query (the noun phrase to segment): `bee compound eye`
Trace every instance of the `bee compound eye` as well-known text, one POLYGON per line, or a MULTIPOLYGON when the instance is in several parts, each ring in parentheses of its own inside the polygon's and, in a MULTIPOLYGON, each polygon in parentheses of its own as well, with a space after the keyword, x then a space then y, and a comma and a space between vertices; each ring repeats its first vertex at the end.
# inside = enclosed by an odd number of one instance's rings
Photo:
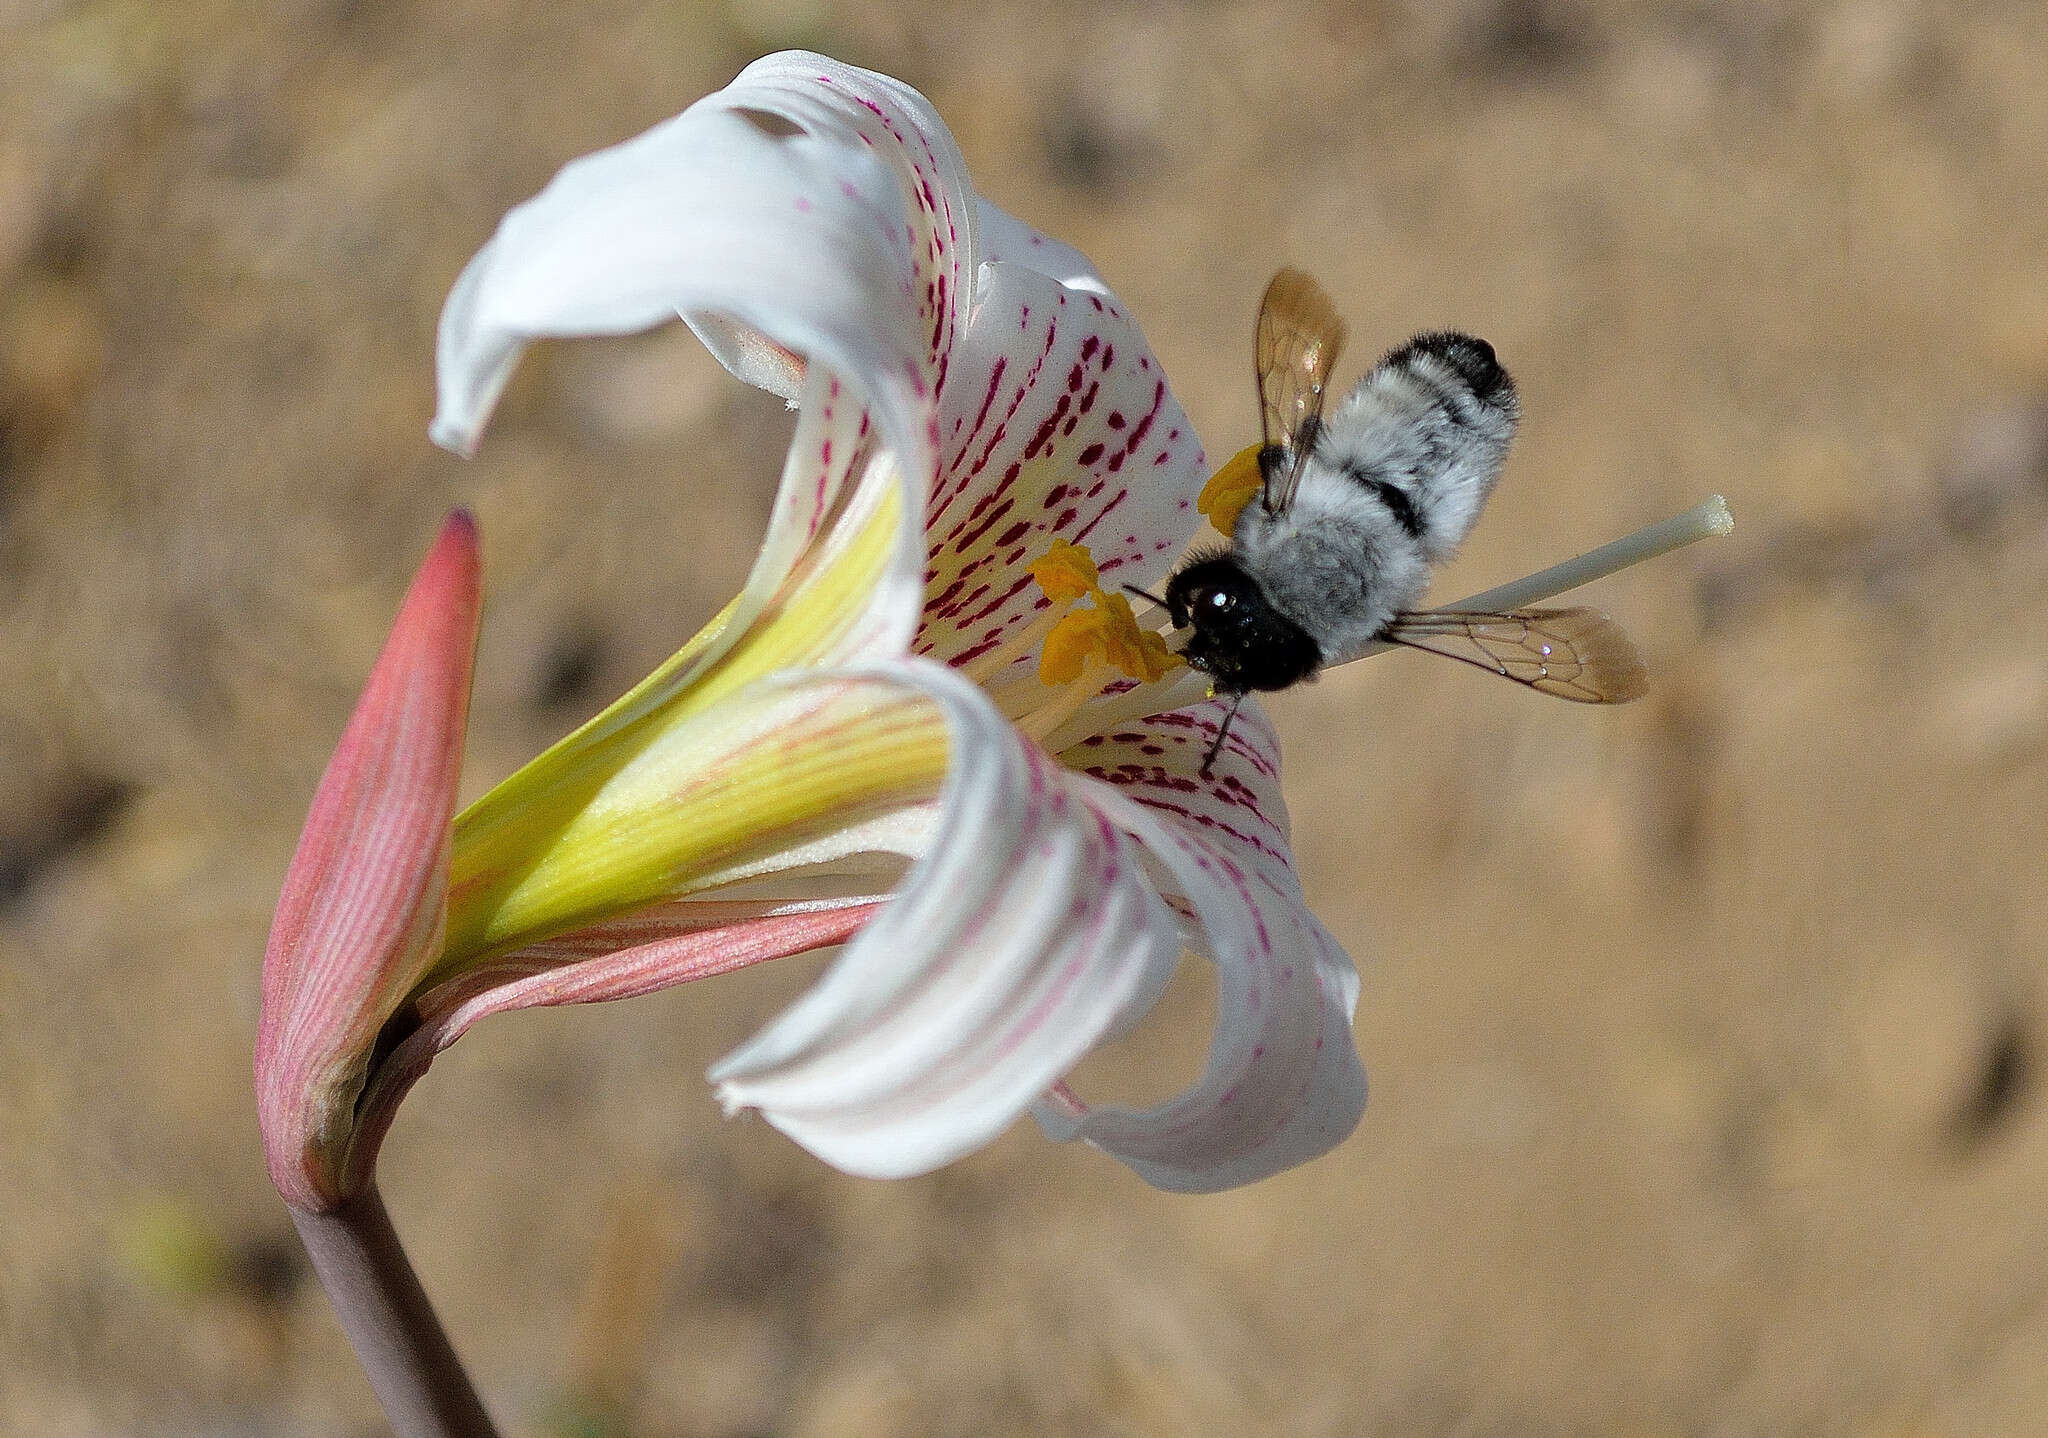
POLYGON ((1210 592, 1208 602, 1211 607, 1218 610, 1228 609, 1233 603, 1233 596, 1226 590, 1218 589, 1210 592))

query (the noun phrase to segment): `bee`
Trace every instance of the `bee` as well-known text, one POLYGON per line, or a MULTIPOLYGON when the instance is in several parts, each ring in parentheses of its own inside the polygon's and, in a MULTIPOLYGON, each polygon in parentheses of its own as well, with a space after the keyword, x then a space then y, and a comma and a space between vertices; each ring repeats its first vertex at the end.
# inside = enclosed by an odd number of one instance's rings
MULTIPOLYGON (((1623 703, 1646 693, 1644 665, 1622 629, 1590 608, 1524 609, 1503 613, 1415 609, 1436 566, 1451 557, 1470 530, 1500 474, 1520 414, 1516 386, 1486 341, 1459 332, 1424 332, 1389 352, 1325 418, 1324 391, 1347 331, 1328 296, 1308 274, 1282 268, 1264 292, 1257 323, 1255 365, 1263 425, 1259 492, 1239 513, 1226 551, 1191 558, 1170 577, 1163 602, 1177 630, 1192 630, 1180 652, 1187 663, 1211 676, 1214 692, 1244 698, 1249 692, 1285 689, 1385 641, 1458 659, 1546 694, 1585 703, 1623 703)), ((1205 774, 1222 748, 1234 707, 1204 760, 1205 774)))

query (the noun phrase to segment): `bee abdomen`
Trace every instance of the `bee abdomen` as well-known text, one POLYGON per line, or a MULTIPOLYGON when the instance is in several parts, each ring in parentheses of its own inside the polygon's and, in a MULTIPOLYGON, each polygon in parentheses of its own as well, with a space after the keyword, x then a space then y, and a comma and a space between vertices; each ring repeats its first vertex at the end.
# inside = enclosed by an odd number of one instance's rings
POLYGON ((1354 462, 1344 466, 1346 475, 1374 496, 1409 537, 1418 541, 1423 537, 1424 522, 1411 495, 1400 486, 1374 473, 1366 466, 1354 462))
POLYGON ((1449 557, 1465 537, 1498 476, 1515 430, 1519 408, 1514 383, 1487 342, 1466 334, 1440 331, 1420 334, 1387 354, 1330 418, 1325 450, 1331 463, 1374 499, 1387 518, 1387 526, 1417 543, 1432 565, 1449 557))
POLYGON ((1473 418, 1468 406, 1456 404, 1456 388, 1463 388, 1475 402, 1512 417, 1518 413, 1518 397, 1512 377, 1499 363, 1493 347, 1483 339, 1459 332, 1437 331, 1418 335, 1388 354, 1381 365, 1409 370, 1428 380, 1450 400, 1451 417, 1459 423, 1471 423, 1473 418), (1448 374, 1430 372, 1434 367, 1425 361, 1434 361, 1448 374), (1445 385, 1444 380, 1454 375, 1458 385, 1445 385))

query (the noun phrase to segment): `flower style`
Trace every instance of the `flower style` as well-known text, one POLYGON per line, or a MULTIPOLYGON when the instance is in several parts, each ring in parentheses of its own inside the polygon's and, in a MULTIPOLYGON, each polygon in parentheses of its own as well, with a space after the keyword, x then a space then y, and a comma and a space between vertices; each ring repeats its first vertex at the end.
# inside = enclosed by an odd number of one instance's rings
MULTIPOLYGON (((371 1024, 326 1022, 320 1100, 277 1101, 265 1127, 274 1173, 314 1201, 363 1183, 398 1100, 437 1052, 488 1011, 623 996, 801 949, 846 945, 807 994, 711 1071, 727 1111, 751 1109, 836 1167, 873 1177, 921 1173, 975 1149, 1029 1110, 1052 1136, 1090 1141, 1160 1187, 1199 1192, 1255 1181, 1325 1151, 1355 1127, 1366 1091, 1349 1026, 1358 986, 1348 958, 1308 911, 1292 864, 1273 730, 1248 702, 1210 772, 1202 767, 1225 707, 1137 621, 1121 586, 1156 586, 1197 530, 1204 452, 1137 326, 1085 260, 974 194, 951 136, 924 98, 898 82, 809 54, 764 58, 671 122, 571 165, 506 221, 458 279, 441 321, 439 443, 470 453, 525 343, 540 337, 631 332, 681 316, 734 374, 795 403, 799 416, 762 550, 739 597, 657 672, 447 825, 467 680, 467 640, 426 652, 413 630, 474 634, 474 607, 429 623, 409 605, 377 674, 423 652, 439 708, 398 720, 397 682, 374 678, 358 717, 379 708, 396 753, 430 730, 436 758, 402 794, 410 859, 375 835, 395 828, 360 781, 329 776, 301 847, 308 873, 326 876, 367 845, 403 897, 342 925, 375 960, 371 1024), (1065 1082, 1083 1056, 1145 1016, 1187 950, 1214 964, 1218 1013, 1204 1073, 1181 1095, 1148 1110, 1087 1105, 1065 1082)), ((305 923, 290 889, 266 970, 266 1036, 289 1028, 305 923)))

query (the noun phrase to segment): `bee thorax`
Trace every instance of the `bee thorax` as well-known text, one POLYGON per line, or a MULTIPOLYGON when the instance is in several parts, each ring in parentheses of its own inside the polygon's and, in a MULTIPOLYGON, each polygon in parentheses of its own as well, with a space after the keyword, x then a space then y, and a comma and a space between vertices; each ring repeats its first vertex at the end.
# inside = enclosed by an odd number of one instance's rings
POLYGON ((1378 636, 1397 611, 1414 606, 1428 585, 1429 565, 1420 542, 1376 499, 1347 478, 1316 465, 1304 479, 1294 505, 1280 516, 1267 516, 1254 505, 1241 517, 1235 533, 1236 553, 1247 571, 1257 578, 1273 606, 1313 636, 1325 658, 1353 653, 1378 636))

